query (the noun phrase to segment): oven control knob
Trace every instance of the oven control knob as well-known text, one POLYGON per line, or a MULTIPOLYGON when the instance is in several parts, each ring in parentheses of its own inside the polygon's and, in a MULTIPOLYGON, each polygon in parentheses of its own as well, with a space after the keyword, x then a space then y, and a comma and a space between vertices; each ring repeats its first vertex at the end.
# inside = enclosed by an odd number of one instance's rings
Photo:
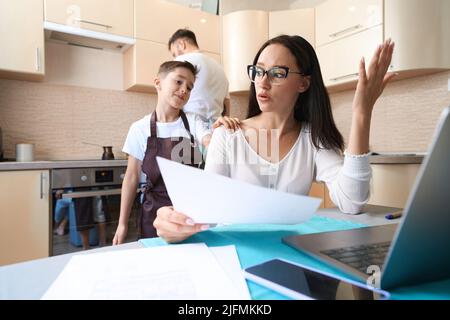
POLYGON ((81 176, 81 181, 85 182, 86 180, 87 182, 87 178, 88 179, 86 175, 82 175, 84 176, 81 176))
POLYGON ((121 175, 120 173, 120 179, 123 180, 125 175, 123 172, 121 175))

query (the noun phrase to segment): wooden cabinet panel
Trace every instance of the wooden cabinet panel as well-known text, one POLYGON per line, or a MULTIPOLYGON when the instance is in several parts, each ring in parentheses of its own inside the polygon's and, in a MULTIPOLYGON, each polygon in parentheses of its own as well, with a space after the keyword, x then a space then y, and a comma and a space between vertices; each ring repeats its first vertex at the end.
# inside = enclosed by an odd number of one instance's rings
POLYGON ((450 1, 446 0, 431 0, 427 1, 415 0, 391 0, 385 2, 385 38, 392 38, 396 43, 392 64, 390 70, 400 72, 409 72, 419 69, 446 69, 450 68, 450 1))
POLYGON ((329 195, 329 191, 325 183, 312 182, 311 188, 309 194, 309 196, 318 198, 323 199, 319 208, 332 208, 337 206, 332 202, 332 201, 329 195))
POLYGON ((42 171, 22 171, 0 172, 0 265, 15 263, 40 258, 48 257, 50 250, 50 214, 49 205, 50 201, 49 182, 49 170, 42 171))
POLYGON ((135 0, 135 14, 136 24, 135 37, 139 39, 148 40, 161 43, 167 45, 169 39, 176 30, 182 28, 187 28, 195 33, 199 47, 202 51, 207 51, 220 54, 220 20, 218 16, 165 1, 155 0, 150 1, 146 0, 135 0))
POLYGON ((383 0, 329 0, 316 7, 316 43, 317 47, 345 37, 383 23, 383 0))
POLYGON ((408 199, 410 192, 411 191, 420 168, 420 164, 378 164, 380 165, 372 164, 372 174, 371 193, 369 203, 370 204, 393 207, 404 208, 408 199))
POLYGON ((6 0, 0 0, 0 40, 2 43, 2 47, 0 51, 0 76, 4 77, 19 78, 29 80, 41 79, 45 72, 43 17, 43 5, 41 1, 31 0, 18 0, 14 1, 6 0), (14 73, 22 73, 22 75, 17 75, 14 73), (28 79, 27 75, 32 75, 28 79), (36 79, 32 76, 38 76, 36 79))
POLYGON ((137 39, 136 44, 125 52, 124 57, 124 82, 125 90, 143 92, 156 92, 154 85, 154 79, 156 76, 160 65, 166 61, 173 60, 168 50, 166 45, 150 41, 137 39))
POLYGON ((250 86, 250 81, 247 75, 247 65, 252 64, 255 56, 262 44, 268 40, 269 19, 268 12, 262 11, 238 11, 222 16, 222 37, 223 41, 222 50, 222 59, 225 72, 229 81, 229 92, 239 92, 248 91, 250 86))
POLYGON ((390 37, 396 44, 393 59, 389 71, 400 73, 394 80, 399 80, 446 70, 450 69, 450 2, 445 0, 432 0, 428 1, 416 0, 329 0, 316 7, 316 41, 317 51, 321 65, 325 83, 330 93, 355 88, 357 77, 357 61, 363 54, 368 64, 376 46, 390 37), (381 36, 375 34, 377 29, 381 30, 381 36))
POLYGON ((280 11, 273 11, 269 13, 269 38, 272 38, 282 34, 293 35, 299 35, 306 39, 314 48, 315 44, 315 12, 313 7, 309 9, 286 10, 280 11))
POLYGON ((358 78, 359 66, 360 59, 364 56, 366 61, 367 68, 377 46, 383 42, 383 33, 382 26, 378 26, 352 36, 317 48, 317 53, 321 67, 323 78, 326 86, 332 86, 351 81, 356 82, 358 78))
POLYGON ((114 34, 124 36, 133 37, 134 23, 133 9, 134 5, 133 0, 45 0, 45 20, 50 22, 77 27, 89 30, 114 34))

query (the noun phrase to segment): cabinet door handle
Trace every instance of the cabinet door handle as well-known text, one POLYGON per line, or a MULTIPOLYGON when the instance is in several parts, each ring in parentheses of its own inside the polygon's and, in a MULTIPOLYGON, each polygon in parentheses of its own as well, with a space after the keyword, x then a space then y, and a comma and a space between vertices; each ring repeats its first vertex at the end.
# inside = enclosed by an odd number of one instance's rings
POLYGON ((112 26, 104 24, 94 22, 86 20, 80 19, 74 19, 79 22, 84 23, 100 26, 107 28, 107 29, 112 28, 112 26))
POLYGON ((350 74, 334 78, 328 79, 331 81, 336 81, 341 80, 347 78, 358 76, 359 76, 359 73, 352 73, 354 74, 350 74))
POLYGON ((40 199, 44 199, 45 196, 48 196, 49 192, 48 194, 49 187, 48 184, 45 184, 44 186, 44 180, 47 180, 48 182, 48 177, 46 173, 47 172, 41 172, 40 175, 40 199), (45 191, 46 189, 47 191, 47 192, 45 191))
POLYGON ((339 31, 335 33, 330 34, 329 37, 334 38, 349 32, 359 29, 363 27, 362 25, 358 24, 359 25, 352 26, 343 30, 339 31))
POLYGON ((44 194, 43 190, 44 186, 43 188, 44 173, 42 171, 40 174, 40 199, 43 199, 44 194))
POLYGON ((39 71, 41 70, 40 52, 40 48, 38 48, 40 47, 36 48, 36 70, 39 71))
MULTIPOLYGON (((93 190, 83 191, 79 191, 64 193, 62 194, 62 198, 67 199, 83 198, 88 197, 101 196, 116 195, 121 194, 121 188, 117 188, 113 189, 93 190)), ((143 191, 141 187, 135 190, 137 193, 143 191)))

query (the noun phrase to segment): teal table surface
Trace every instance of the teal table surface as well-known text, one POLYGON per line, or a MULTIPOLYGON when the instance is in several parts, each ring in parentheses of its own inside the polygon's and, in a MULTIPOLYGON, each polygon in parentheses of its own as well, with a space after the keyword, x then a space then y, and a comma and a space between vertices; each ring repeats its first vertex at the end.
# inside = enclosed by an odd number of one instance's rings
MULTIPOLYGON (((289 235, 314 233, 321 232, 343 230, 362 227, 366 225, 349 221, 334 219, 327 217, 315 215, 313 218, 304 223, 297 225, 234 225, 215 227, 197 234, 188 239, 182 243, 206 243, 209 247, 231 245, 235 245, 242 269, 278 257, 340 276, 349 279, 358 281, 357 278, 330 265, 326 264, 311 256, 290 247, 282 242, 282 238, 289 235)), ((450 279, 443 281, 405 288, 401 288, 390 291, 392 299, 450 299, 450 279)), ((247 280, 248 287, 253 300, 275 300, 288 298, 269 289, 247 280)), ((138 241, 146 247, 169 245, 160 238, 149 238, 138 241)))

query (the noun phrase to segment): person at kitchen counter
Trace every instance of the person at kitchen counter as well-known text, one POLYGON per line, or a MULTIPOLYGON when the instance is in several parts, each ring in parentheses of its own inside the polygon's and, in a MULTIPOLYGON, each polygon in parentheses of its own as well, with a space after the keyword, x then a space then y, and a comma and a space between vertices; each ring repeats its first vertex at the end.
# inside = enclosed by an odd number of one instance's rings
MULTIPOLYGON (((113 241, 113 245, 124 243, 128 230, 128 223, 132 205, 136 196, 136 192, 141 175, 141 170, 146 176, 146 184, 143 192, 144 196, 140 217, 138 219, 139 238, 156 237, 156 231, 152 225, 159 207, 172 205, 168 195, 156 161, 157 156, 173 160, 191 166, 198 167, 202 161, 202 156, 198 148, 198 144, 210 139, 211 131, 196 114, 185 114, 182 110, 189 98, 194 86, 197 69, 190 63, 186 61, 169 61, 162 64, 154 81, 158 96, 157 105, 155 111, 132 124, 130 128, 122 151, 129 155, 127 168, 122 186, 120 215, 119 222, 113 241)), ((220 117, 212 127, 223 124, 230 128, 237 128, 237 122, 231 119, 227 119, 220 117)))
MULTIPOLYGON (((198 72, 195 84, 190 97, 183 109, 184 112, 196 114, 204 121, 209 129, 212 125, 221 115, 229 115, 230 109, 230 100, 228 92, 229 84, 224 71, 221 65, 213 59, 200 51, 195 34, 191 31, 187 29, 178 29, 171 37, 168 42, 168 46, 169 50, 176 61, 187 61, 196 66, 198 72)), ((208 145, 209 141, 205 141, 205 145, 208 145)))
MULTIPOLYGON (((371 169, 369 163, 369 134, 372 111, 376 101, 388 83, 396 74, 387 73, 394 50, 394 43, 389 39, 377 48, 367 70, 363 57, 359 63, 359 76, 352 107, 352 123, 347 147, 344 152, 344 141, 334 122, 328 93, 323 81, 317 56, 312 46, 303 37, 282 35, 266 41, 256 55, 252 64, 246 68, 251 81, 248 118, 242 122, 239 130, 232 132, 219 128, 213 133, 204 170, 213 172, 261 186, 295 194, 307 195, 313 180, 325 182, 330 190, 330 197, 343 213, 358 214, 368 200, 371 175, 371 169)), ((189 217, 189 212, 179 213, 169 206, 159 208, 154 224, 159 236, 169 242, 179 242, 202 230, 208 229, 208 225, 195 224, 189 217)))

